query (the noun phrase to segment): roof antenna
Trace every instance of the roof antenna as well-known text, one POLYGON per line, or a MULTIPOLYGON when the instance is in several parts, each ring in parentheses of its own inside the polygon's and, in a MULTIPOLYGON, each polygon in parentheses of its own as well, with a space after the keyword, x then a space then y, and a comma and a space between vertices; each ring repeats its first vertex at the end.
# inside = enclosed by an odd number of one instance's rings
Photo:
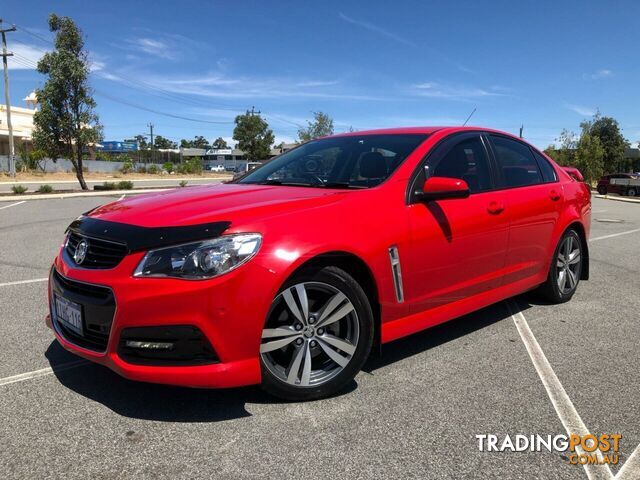
POLYGON ((465 121, 462 126, 466 126, 467 123, 476 111, 477 108, 475 106, 472 112, 471 112, 465 121))

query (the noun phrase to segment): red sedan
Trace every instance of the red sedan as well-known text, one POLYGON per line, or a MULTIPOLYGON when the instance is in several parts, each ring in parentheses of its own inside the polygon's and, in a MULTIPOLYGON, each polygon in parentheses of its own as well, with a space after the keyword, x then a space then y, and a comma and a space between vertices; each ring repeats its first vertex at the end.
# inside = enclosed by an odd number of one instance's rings
POLYGON ((591 211, 589 190, 534 147, 513 136, 488 129, 447 127, 393 129, 351 133, 310 141, 282 155, 231 183, 187 188, 132 197, 97 208, 73 221, 51 271, 49 287, 51 315, 46 318, 64 348, 135 380, 198 387, 229 387, 259 383, 270 393, 293 401, 328 396, 345 386, 360 369, 373 348, 537 287, 551 302, 566 302, 589 273, 587 242, 591 211))

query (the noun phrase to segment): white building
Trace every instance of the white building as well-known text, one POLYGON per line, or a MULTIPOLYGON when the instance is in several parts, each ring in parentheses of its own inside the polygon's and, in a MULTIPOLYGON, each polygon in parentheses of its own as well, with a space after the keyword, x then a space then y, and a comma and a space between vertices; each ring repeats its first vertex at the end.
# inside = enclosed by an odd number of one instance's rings
MULTIPOLYGON (((36 109, 37 101, 34 91, 23 100, 27 103, 28 108, 11 106, 11 119, 13 130, 15 153, 17 156, 22 144, 26 143, 30 146, 32 141, 33 119, 36 109)), ((9 155, 9 135, 6 110, 6 105, 0 104, 0 155, 9 155)))

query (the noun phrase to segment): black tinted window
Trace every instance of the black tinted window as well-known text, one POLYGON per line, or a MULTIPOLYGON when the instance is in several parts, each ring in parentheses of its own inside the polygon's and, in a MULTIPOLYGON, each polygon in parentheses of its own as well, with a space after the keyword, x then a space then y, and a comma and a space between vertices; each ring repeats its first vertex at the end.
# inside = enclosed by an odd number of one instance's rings
POLYGON ((475 193, 490 189, 492 187, 490 169, 485 149, 479 137, 474 137, 463 140, 455 145, 441 157, 437 157, 427 165, 429 177, 445 177, 458 178, 464 180, 468 185, 471 193, 475 193))
POLYGON ((553 182, 557 181, 557 175, 553 167, 546 158, 545 158, 533 149, 533 153, 536 159, 541 170, 544 182, 553 182))
POLYGON ((376 186, 385 180, 407 157, 419 145, 427 138, 427 134, 418 134, 392 135, 353 135, 341 137, 332 137, 311 141, 272 160, 238 181, 238 183, 295 185, 314 187, 345 188, 364 188, 376 186))
POLYGON ((529 147, 517 141, 506 138, 492 135, 491 137, 497 159, 498 166, 501 171, 504 184, 505 187, 516 187, 544 183, 539 169, 529 147))

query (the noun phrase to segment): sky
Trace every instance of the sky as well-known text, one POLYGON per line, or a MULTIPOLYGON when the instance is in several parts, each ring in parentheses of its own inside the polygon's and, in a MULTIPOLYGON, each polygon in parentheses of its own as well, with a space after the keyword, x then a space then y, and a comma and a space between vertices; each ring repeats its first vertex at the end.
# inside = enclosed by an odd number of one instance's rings
POLYGON ((0 16, 19 29, 7 35, 9 50, 17 54, 9 59, 12 105, 24 106, 23 98, 46 81, 34 68, 39 57, 54 46, 46 24, 49 13, 70 16, 84 32, 92 66, 90 78, 106 140, 120 140, 148 132, 148 123, 154 124, 154 133, 175 140, 202 135, 211 141, 220 136, 231 142, 234 116, 253 107, 262 112, 280 143, 292 141, 316 110, 332 116, 336 132, 398 126, 459 125, 476 109, 468 124, 494 128, 514 133, 523 125, 525 138, 542 149, 554 142, 563 128, 578 132, 580 122, 599 111, 618 120, 626 137, 633 143, 640 139, 640 96, 637 88, 640 70, 637 30, 640 2, 634 1, 413 1, 218 1, 112 0, 108 2, 0 0, 0 16))

